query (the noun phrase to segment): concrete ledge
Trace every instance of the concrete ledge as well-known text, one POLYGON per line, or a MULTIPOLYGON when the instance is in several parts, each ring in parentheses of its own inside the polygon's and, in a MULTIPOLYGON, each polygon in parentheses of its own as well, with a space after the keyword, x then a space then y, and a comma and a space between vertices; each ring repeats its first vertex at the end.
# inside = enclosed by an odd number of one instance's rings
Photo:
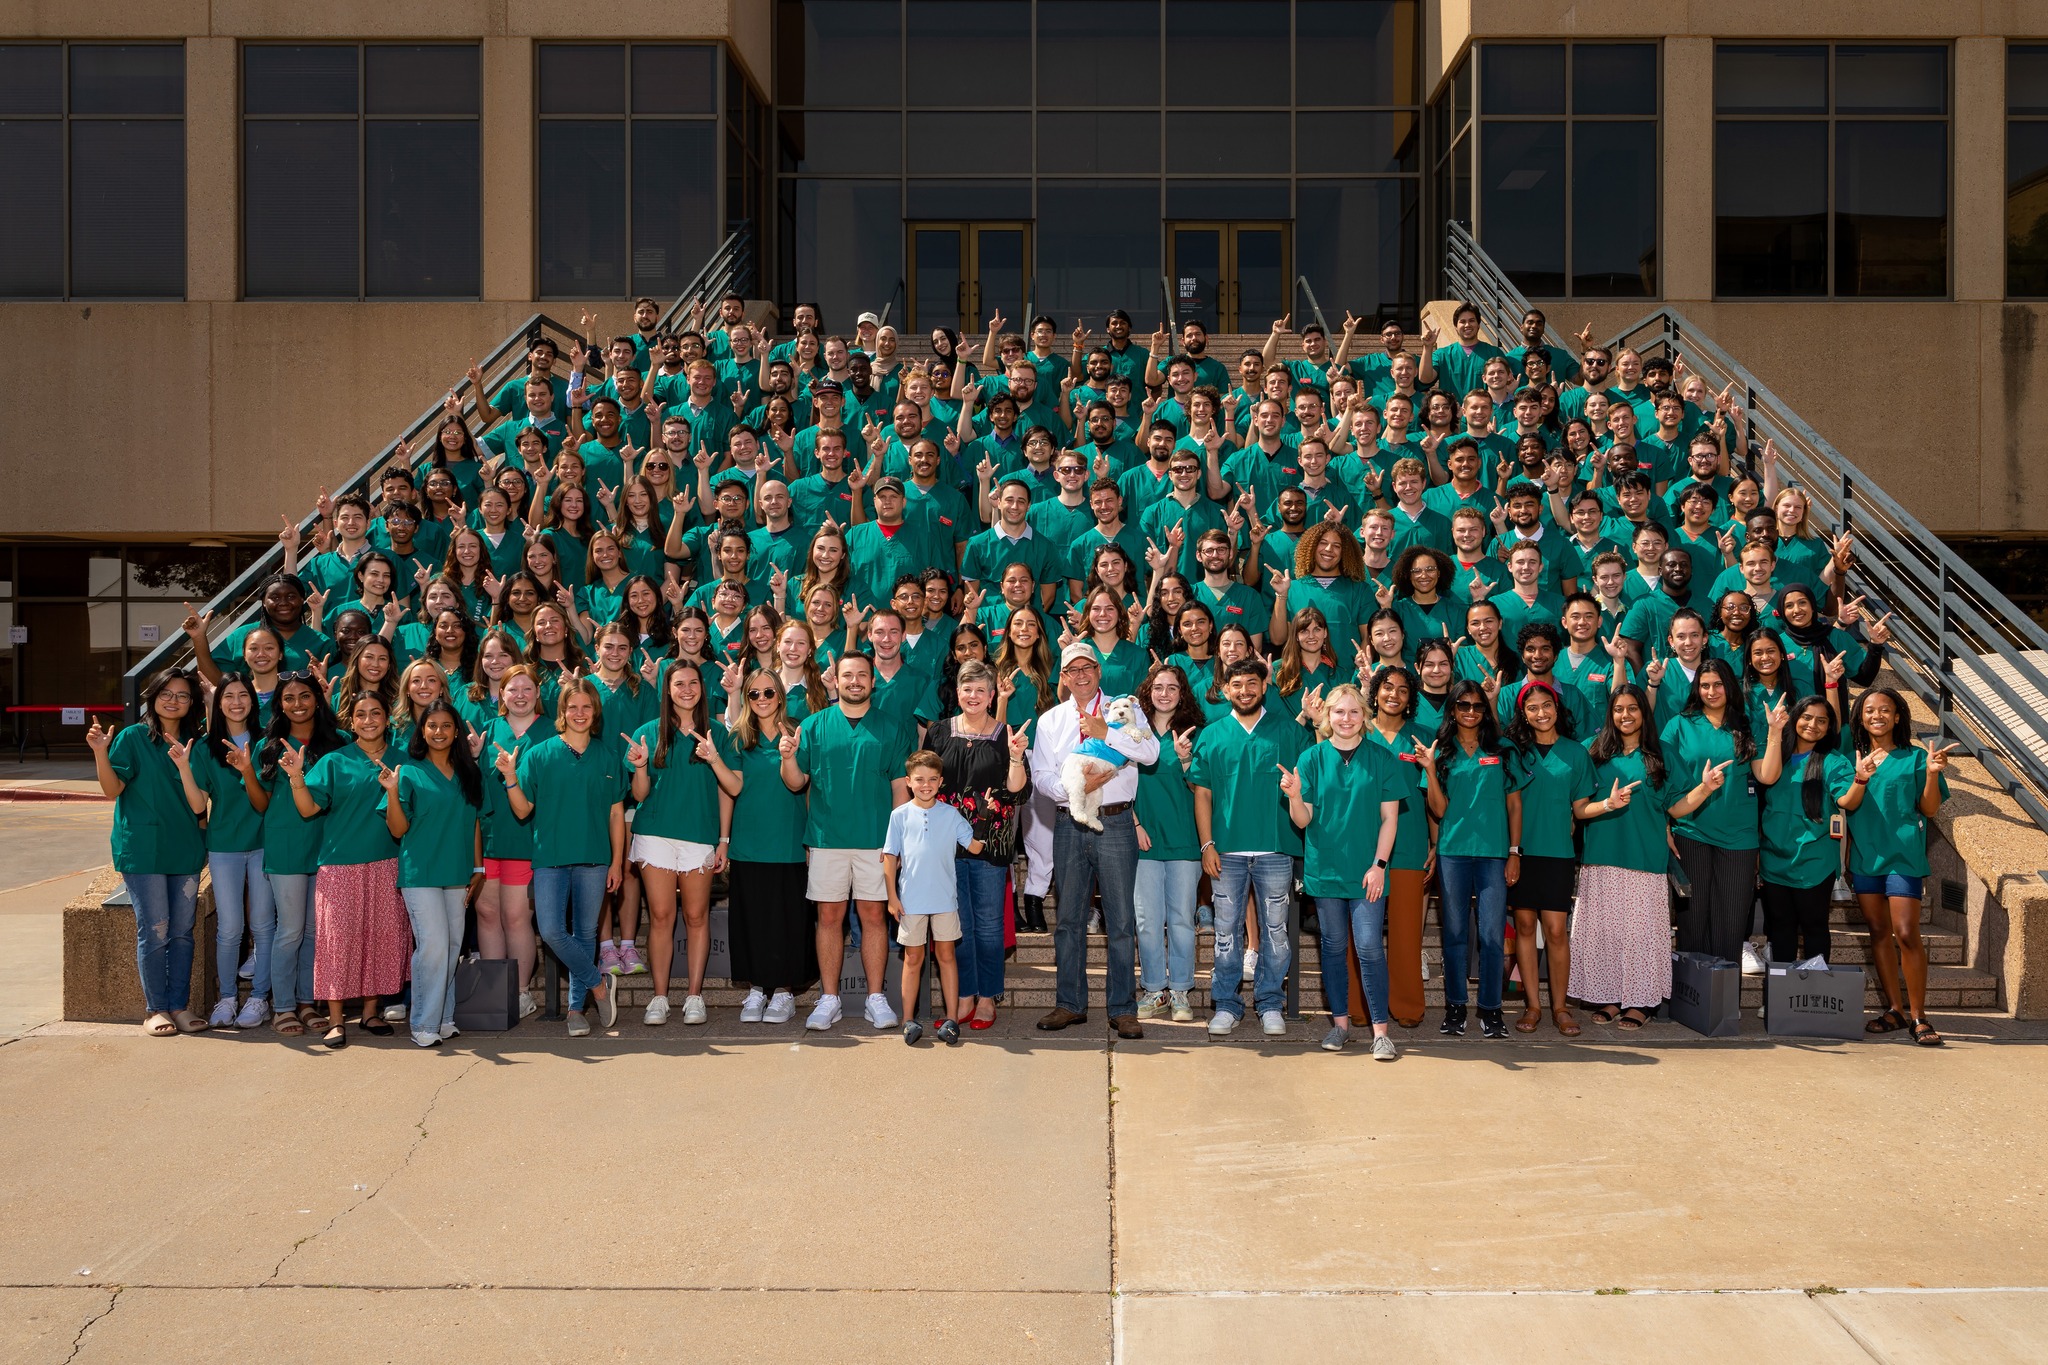
MULTIPOLYGON (((122 883, 121 875, 110 868, 98 875, 83 893, 64 906, 63 914, 63 1018, 69 1021, 138 1023, 146 1013, 136 966, 136 930, 132 909, 102 904, 122 883)), ((215 995, 215 916, 211 879, 203 874, 195 922, 191 1007, 203 1015, 215 995)))

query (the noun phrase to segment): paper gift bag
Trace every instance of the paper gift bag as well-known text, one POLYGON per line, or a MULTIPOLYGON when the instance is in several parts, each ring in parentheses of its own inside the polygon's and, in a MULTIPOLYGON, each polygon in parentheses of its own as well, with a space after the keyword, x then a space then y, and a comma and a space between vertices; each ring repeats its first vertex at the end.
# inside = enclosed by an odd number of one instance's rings
POLYGON ((1766 971, 1765 992, 1767 1031, 1771 1036, 1854 1039, 1863 1037, 1866 978, 1860 966, 1836 966, 1826 969, 1805 969, 1796 965, 1770 963, 1766 971))
POLYGON ((464 1032, 506 1031, 518 1022, 518 965, 517 960, 466 958, 458 962, 453 985, 455 1000, 454 1023, 464 1032))
POLYGON ((1740 1033, 1740 964, 1706 954, 1681 951, 1672 955, 1671 1018, 1705 1037, 1731 1037, 1740 1033))

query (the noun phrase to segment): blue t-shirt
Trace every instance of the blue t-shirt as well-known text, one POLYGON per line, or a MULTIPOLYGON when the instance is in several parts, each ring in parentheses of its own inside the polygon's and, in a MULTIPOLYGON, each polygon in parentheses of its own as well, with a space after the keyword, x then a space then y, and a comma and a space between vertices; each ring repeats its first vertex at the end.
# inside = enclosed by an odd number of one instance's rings
POLYGON ((882 851, 899 859, 898 894, 907 915, 930 915, 957 911, 954 849, 968 847, 975 839, 972 826, 956 808, 941 801, 926 810, 912 801, 895 808, 891 814, 882 851))

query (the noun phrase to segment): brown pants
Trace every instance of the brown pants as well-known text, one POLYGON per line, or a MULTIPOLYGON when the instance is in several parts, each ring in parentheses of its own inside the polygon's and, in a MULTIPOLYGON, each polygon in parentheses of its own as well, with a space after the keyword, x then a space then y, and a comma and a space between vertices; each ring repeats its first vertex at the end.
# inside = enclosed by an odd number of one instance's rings
MULTIPOLYGON (((1388 904, 1386 924, 1386 949, 1389 984, 1388 1012, 1392 1020, 1407 1026, 1418 1024, 1424 1017, 1424 991, 1421 970, 1421 956, 1426 900, 1427 882, 1421 870, 1390 870, 1388 876, 1388 904)), ((1350 998, 1358 1004, 1354 1012, 1362 1015, 1365 998, 1355 944, 1348 962, 1350 998)))

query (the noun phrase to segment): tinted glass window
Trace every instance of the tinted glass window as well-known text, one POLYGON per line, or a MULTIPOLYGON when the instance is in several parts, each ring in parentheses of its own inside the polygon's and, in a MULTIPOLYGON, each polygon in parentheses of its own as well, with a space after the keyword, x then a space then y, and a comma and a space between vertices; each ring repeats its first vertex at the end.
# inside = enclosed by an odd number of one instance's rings
POLYGON ((907 9, 907 103, 913 106, 978 106, 1027 105, 1031 102, 1030 7, 1027 0, 986 0, 967 6, 952 0, 910 0, 907 9))
POLYGON ((1289 117, 1284 113, 1260 112, 1224 113, 1169 113, 1166 117, 1167 156, 1166 169, 1171 173, 1238 173, 1264 169, 1285 174, 1289 160, 1289 117))
POLYGON ((790 169, 810 172, 851 173, 895 173, 901 169, 901 115, 896 113, 786 110, 779 115, 790 169))
POLYGON ((620 122, 544 121, 539 126, 541 289, 544 295, 556 297, 602 297, 626 293, 624 184, 625 180, 624 124, 620 122))
POLYGON ((1827 108, 1827 48, 1818 45, 1772 46, 1721 45, 1716 52, 1715 98, 1717 110, 1726 113, 1825 113, 1827 108))
POLYGON ((901 191, 897 182, 809 180, 793 181, 792 208, 793 222, 784 243, 792 271, 791 282, 794 298, 818 301, 829 324, 850 330, 854 317, 863 310, 877 310, 891 295, 903 271, 903 221, 901 191))
POLYGON ((94 115, 179 115, 184 111, 184 49, 178 44, 119 45, 115 44, 76 44, 71 49, 71 113, 94 115))
POLYGON ((1029 180, 989 181, 913 180, 906 185, 905 216, 916 219, 1005 220, 1025 219, 1031 217, 1031 185, 1029 180))
POLYGON ((624 112, 624 47, 614 45, 544 44, 539 49, 539 106, 541 114, 614 114, 624 112))
POLYGON ((912 113, 907 116, 907 160, 910 173, 937 173, 966 170, 985 172, 1029 172, 1031 116, 1023 112, 972 112, 912 113))
POLYGON ((1287 105, 1290 101, 1290 19, 1285 4, 1247 4, 1239 0, 1166 0, 1166 103, 1181 105, 1287 105))
POLYGON ((364 85, 366 112, 375 115, 477 115, 480 107, 480 49, 474 45, 371 45, 364 50, 364 85))
POLYGON ((1485 247, 1524 294, 1549 297, 1563 294, 1565 279, 1565 124, 1558 122, 1527 123, 1487 119, 1480 144, 1481 224, 1507 224, 1508 231, 1485 230, 1485 247))
POLYGON ((1139 327, 1155 326, 1160 270, 1160 200, 1156 182, 1047 182, 1040 183, 1038 195, 1036 296, 1039 308, 1050 313, 1100 316, 1112 307, 1126 307, 1139 327))
POLYGON ((1160 164, 1160 117, 1155 112, 1074 112, 1041 113, 1037 119, 1038 163, 1040 171, 1095 173, 1155 173, 1160 164))
MULTIPOLYGON (((2009 113, 2033 115, 2048 114, 2048 45, 2009 45, 2007 49, 2007 100, 2009 113)), ((4 66, 4 52, 0 52, 0 66, 4 66)))
MULTIPOLYGON (((2013 296, 2048 297, 2048 122, 2017 122, 2007 125, 2007 165, 2008 193, 2006 216, 2008 275, 2007 292, 2013 296)), ((6 269, 5 255, 0 253, 0 269, 6 269)))
POLYGON ((1416 277, 1418 192, 1415 180, 1303 181, 1296 191, 1295 263, 1297 271, 1307 278, 1326 316, 1335 320, 1347 310, 1362 317, 1412 316, 1416 306, 1411 283, 1416 277))
POLYGON ((245 122, 244 179, 244 292, 250 298, 354 298, 359 292, 360 225, 357 164, 358 124, 352 120, 293 121, 267 120, 245 122))
POLYGON ((1411 0, 1297 0, 1295 21, 1296 103, 1303 105, 1377 105, 1417 103, 1415 68, 1416 7, 1411 0))
POLYGON ((1885 296, 1937 296, 1947 294, 1947 126, 1938 122, 1844 122, 1836 125, 1835 168, 1835 290, 1840 295, 1885 296))
POLYGON ((403 121, 369 121, 364 127, 365 181, 364 248, 365 292, 374 297, 474 298, 481 292, 479 233, 479 128, 474 120, 403 121))
POLYGON ((1855 46, 1836 47, 1836 111, 1840 113, 1893 114, 1941 114, 1947 111, 1947 49, 1939 47, 1855 46))
POLYGON ((1818 295, 1827 292, 1827 125, 1820 122, 1755 122, 1723 123, 1716 132, 1716 292, 1735 296, 1818 295))
POLYGON ((1419 168, 1419 121, 1413 113, 1304 112, 1296 115, 1296 145, 1297 169, 1302 172, 1360 172, 1413 171, 1419 168))
POLYGON ((62 47, 52 44, 0 45, 0 114, 60 114, 62 110, 62 47))
POLYGON ((1176 219, 1213 218, 1264 219, 1282 219, 1290 217, 1290 184, 1285 178, 1265 181, 1222 182, 1171 180, 1166 182, 1166 217, 1176 219))
POLYGON ((679 293, 716 245, 716 122, 651 120, 633 123, 632 222, 632 290, 661 296, 679 293))
POLYGON ((29 122, 0 120, 0 182, 12 187, 0 200, 0 298, 55 298, 65 295, 64 264, 63 125, 55 120, 29 122))
POLYGON ((1657 125, 1650 122, 1578 122, 1573 125, 1572 292, 1578 297, 1647 296, 1657 294, 1657 125))
POLYGON ((1564 46, 1558 45, 1486 44, 1481 53, 1480 113, 1485 116, 1561 114, 1565 113, 1564 46))
POLYGON ((1658 48, 1653 44, 1576 44, 1572 50, 1572 90, 1573 112, 1583 115, 1655 115, 1658 111, 1658 48))
POLYGON ((644 44, 633 47, 631 55, 632 87, 632 109, 635 114, 674 114, 711 113, 716 111, 716 48, 708 45, 666 45, 644 44))
POLYGON ((357 49, 346 45, 290 46, 262 44, 244 47, 244 112, 253 115, 352 115, 358 111, 357 49))
POLYGON ((71 199, 72 293, 86 297, 175 297, 183 293, 185 274, 185 141, 182 120, 121 121, 91 120, 71 124, 71 199))
POLYGON ((782 83, 781 101, 786 104, 837 104, 857 107, 894 106, 902 100, 900 8, 896 0, 784 0, 780 76, 782 83))
POLYGON ((1039 0, 1037 7, 1037 96, 1041 105, 1118 106, 1157 104, 1160 97, 1159 74, 1160 48, 1159 7, 1155 0, 1039 0))

